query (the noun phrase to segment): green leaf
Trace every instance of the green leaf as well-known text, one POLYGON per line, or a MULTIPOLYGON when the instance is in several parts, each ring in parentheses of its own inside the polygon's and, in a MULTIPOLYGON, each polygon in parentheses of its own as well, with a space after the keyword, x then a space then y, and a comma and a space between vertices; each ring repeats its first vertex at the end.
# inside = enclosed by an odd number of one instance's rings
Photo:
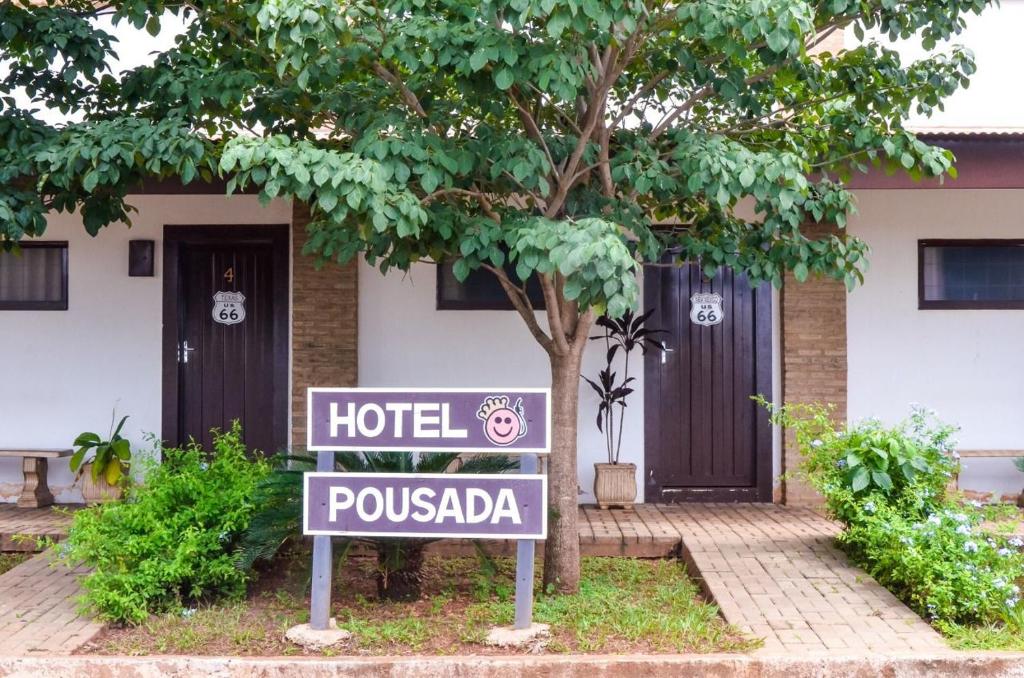
POLYGON ((73 446, 77 447, 80 446, 92 446, 100 442, 100 438, 98 434, 90 432, 86 432, 79 435, 73 442, 73 446))
POLYGON ((756 176, 754 169, 748 166, 741 171, 739 178, 740 183, 743 188, 749 188, 754 183, 756 176))
POLYGON ((69 465, 70 469, 73 473, 77 473, 82 465, 87 448, 81 448, 72 455, 69 461, 69 465))
POLYGON ((508 68, 501 68, 495 75, 495 85, 501 90, 506 90, 510 88, 514 82, 515 79, 512 70, 508 68))
POLYGON ((870 481, 871 475, 865 467, 861 466, 854 471, 851 480, 851 488, 855 493, 864 490, 868 485, 870 481))
POLYGON ((458 258, 453 264, 453 274, 458 282, 464 282, 470 273, 470 269, 467 261, 463 258, 458 258))
POLYGON ((473 71, 479 71, 487 65, 488 61, 486 50, 482 47, 478 47, 472 54, 469 61, 470 66, 473 71))
POLYGON ((106 467, 105 474, 105 478, 108 484, 115 487, 121 479, 123 474, 121 464, 117 459, 109 461, 106 467))
POLYGON ((893 489, 893 484, 890 475, 883 471, 875 471, 871 473, 872 478, 877 486, 886 491, 893 489))
POLYGON ((115 455, 120 459, 126 461, 131 458, 130 442, 126 439, 121 439, 111 444, 111 448, 115 455))
POLYGON ((420 182, 421 186, 425 192, 432 193, 438 186, 439 180, 436 172, 431 168, 421 177, 420 182))
POLYGON ((793 271, 794 276, 798 282, 805 282, 809 275, 809 270, 807 265, 803 262, 799 262, 794 266, 793 271))

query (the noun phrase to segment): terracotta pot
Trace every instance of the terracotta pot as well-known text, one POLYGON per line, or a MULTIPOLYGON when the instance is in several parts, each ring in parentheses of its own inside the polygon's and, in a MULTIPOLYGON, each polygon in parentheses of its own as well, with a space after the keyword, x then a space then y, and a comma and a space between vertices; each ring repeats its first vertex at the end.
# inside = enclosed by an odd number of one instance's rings
POLYGON ((628 509, 632 508, 635 502, 637 493, 636 480, 636 465, 631 463, 612 464, 608 463, 594 463, 595 470, 594 493, 598 506, 603 509, 614 506, 628 509))
POLYGON ((81 488, 84 502, 89 505, 120 500, 123 496, 124 489, 120 486, 111 486, 102 475, 97 481, 93 481, 92 474, 93 463, 84 464, 81 479, 81 488))

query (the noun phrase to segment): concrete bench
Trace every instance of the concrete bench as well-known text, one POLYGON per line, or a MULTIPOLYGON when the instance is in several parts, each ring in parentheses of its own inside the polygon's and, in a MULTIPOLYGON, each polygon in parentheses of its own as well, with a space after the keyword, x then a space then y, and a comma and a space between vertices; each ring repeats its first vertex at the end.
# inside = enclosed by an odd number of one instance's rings
POLYGON ((22 492, 17 502, 17 506, 21 508, 37 508, 52 505, 54 500, 47 481, 48 460, 72 456, 72 449, 0 449, 0 458, 23 458, 23 483, 22 492))
MULTIPOLYGON (((968 450, 959 450, 960 460, 986 458, 1009 458, 1013 459, 1017 458, 1024 457, 1024 450, 1004 449, 972 449, 968 450)), ((959 475, 953 480, 953 489, 959 489, 959 475)))

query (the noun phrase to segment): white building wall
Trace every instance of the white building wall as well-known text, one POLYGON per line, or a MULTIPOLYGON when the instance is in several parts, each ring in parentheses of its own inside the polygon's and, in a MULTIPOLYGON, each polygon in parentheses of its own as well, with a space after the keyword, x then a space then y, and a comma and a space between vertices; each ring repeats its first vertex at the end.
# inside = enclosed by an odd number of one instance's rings
MULTIPOLYGON (((394 272, 384 275, 362 262, 359 273, 359 386, 478 387, 550 387, 550 374, 547 357, 515 311, 457 311, 436 309, 436 268, 430 264, 415 264, 409 273, 394 272)), ((607 460, 603 437, 595 427, 596 393, 581 379, 578 459, 581 502, 593 502, 593 463, 607 460)), ((633 360, 636 391, 627 409, 620 461, 638 464, 638 481, 643 478, 643 362, 637 353, 633 360)), ((603 366, 603 351, 593 341, 584 358, 583 373, 592 379, 603 366)), ((638 501, 643 499, 643 482, 639 482, 638 501)), ((547 327, 543 312, 538 314, 543 326, 547 327)))
MULTIPOLYGON (((69 241, 69 307, 67 311, 0 311, 0 345, 8 352, 0 379, 0 448, 25 447, 69 447, 76 436, 83 431, 107 432, 113 408, 119 416, 130 415, 125 431, 136 450, 153 447, 147 436, 161 434, 162 233, 164 224, 290 224, 290 204, 279 200, 262 209, 255 196, 133 196, 130 202, 138 208, 131 229, 119 223, 104 229, 94 239, 87 234, 77 215, 53 215, 42 239, 69 241), (129 239, 156 240, 156 277, 130 278, 127 271, 129 239)), ((58 502, 81 501, 65 459, 50 462, 49 484, 58 502)), ((21 488, 20 459, 0 459, 0 501, 15 501, 21 488)))
MULTIPOLYGON (((1024 190, 867 190, 856 193, 859 213, 851 219, 850 230, 872 247, 865 284, 848 296, 849 416, 853 420, 872 416, 895 422, 908 414, 910 402, 933 408, 943 420, 963 427, 958 439, 964 449, 1024 449, 1024 310, 917 310, 917 240, 932 238, 1024 238, 1024 190)), ((1008 459, 982 460, 967 460, 960 487, 1013 494, 1024 488, 1024 477, 1008 459)))

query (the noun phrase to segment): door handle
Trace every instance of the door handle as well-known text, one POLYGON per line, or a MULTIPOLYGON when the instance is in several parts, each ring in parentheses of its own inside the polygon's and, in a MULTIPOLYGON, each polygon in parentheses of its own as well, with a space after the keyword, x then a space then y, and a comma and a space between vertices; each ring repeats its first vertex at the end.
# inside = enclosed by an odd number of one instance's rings
POLYGON ((667 364, 667 354, 675 351, 675 349, 668 348, 668 347, 665 341, 660 341, 661 351, 660 362, 663 366, 667 364))
POLYGON ((190 353, 196 350, 194 347, 190 347, 186 338, 179 346, 177 354, 178 362, 186 365, 189 361, 190 353))

